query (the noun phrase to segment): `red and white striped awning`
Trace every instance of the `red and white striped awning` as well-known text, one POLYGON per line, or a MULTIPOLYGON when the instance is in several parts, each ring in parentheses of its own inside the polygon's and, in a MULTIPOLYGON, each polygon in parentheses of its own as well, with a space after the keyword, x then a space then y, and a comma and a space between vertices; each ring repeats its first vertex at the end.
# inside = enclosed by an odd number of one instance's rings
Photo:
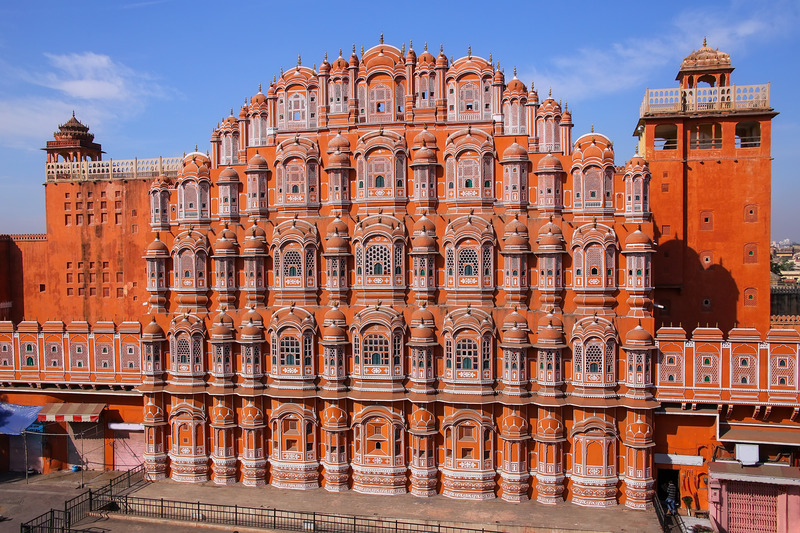
POLYGON ((106 404, 84 403, 54 403, 50 404, 46 404, 39 413, 38 420, 42 422, 97 422, 106 404))

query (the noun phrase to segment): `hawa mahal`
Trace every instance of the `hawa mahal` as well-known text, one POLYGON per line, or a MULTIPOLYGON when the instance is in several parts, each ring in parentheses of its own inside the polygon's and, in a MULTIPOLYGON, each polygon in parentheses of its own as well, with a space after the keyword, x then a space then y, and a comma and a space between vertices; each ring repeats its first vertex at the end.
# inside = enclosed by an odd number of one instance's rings
MULTIPOLYGON (((647 90, 634 131, 639 153, 619 166, 611 139, 594 131, 575 136, 568 106, 505 74, 491 59, 400 49, 380 44, 309 68, 299 61, 212 129, 209 152, 174 158, 107 160, 88 128, 72 116, 45 147, 47 234, 2 236, 0 247, 0 395, 4 402, 44 406, 39 416, 50 434, 41 435, 38 468, 123 468, 144 462, 149 479, 275 487, 460 498, 647 508, 662 485, 672 480, 695 509, 709 509, 718 525, 732 531, 748 520, 786 531, 788 516, 800 513, 798 355, 800 336, 793 326, 771 327, 769 312, 770 142, 772 117, 768 85, 733 85, 730 57, 705 45, 682 60, 675 88, 647 90)), ((6 469, 19 463, 19 437, 7 439, 6 469)))

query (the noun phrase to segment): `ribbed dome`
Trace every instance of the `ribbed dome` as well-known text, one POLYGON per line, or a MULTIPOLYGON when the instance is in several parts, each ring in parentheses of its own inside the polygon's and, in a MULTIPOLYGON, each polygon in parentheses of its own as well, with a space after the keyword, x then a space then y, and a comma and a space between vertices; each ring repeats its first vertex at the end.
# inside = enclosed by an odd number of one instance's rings
POLYGON ((232 167, 228 166, 220 173, 219 178, 219 183, 228 182, 235 182, 239 181, 239 176, 237 171, 232 167))
POLYGON ((636 327, 628 331, 625 339, 625 343, 633 346, 636 345, 642 345, 653 346, 653 338, 651 334, 640 325, 637 325, 636 327))
POLYGON ((242 326, 241 331, 241 338, 249 340, 259 340, 263 339, 262 331, 260 327, 250 319, 247 323, 242 326))
POLYGON ((253 238, 262 239, 266 240, 266 232, 254 222, 246 231, 245 234, 246 237, 253 238))
POLYGON ((151 322, 146 325, 143 329, 143 333, 150 336, 155 337, 164 337, 164 332, 160 325, 156 322, 154 317, 151 317, 151 322))
POLYGON ((332 324, 323 328, 323 336, 327 339, 346 339, 346 334, 345 330, 336 324, 332 324))
POLYGON ((410 415, 409 420, 409 424, 411 432, 416 433, 430 433, 436 431, 436 418, 431 412, 423 408, 419 408, 410 415))
POLYGON ((427 130, 427 128, 423 128, 423 130, 414 137, 413 142, 414 145, 428 146, 432 146, 436 145, 436 139, 435 135, 427 130))
POLYGON ((156 237, 147 247, 147 251, 146 255, 151 256, 163 256, 165 257, 169 255, 169 251, 165 244, 160 240, 156 237))
POLYGON ((247 166, 246 171, 264 171, 268 170, 268 165, 266 159, 257 152, 256 154, 252 156, 248 162, 247 166))
POLYGON ((640 230, 642 229, 638 229, 633 232, 626 237, 625 242, 625 247, 638 248, 652 248, 653 243, 649 236, 640 230))
POLYGON ((513 79, 508 83, 506 91, 509 93, 518 94, 525 94, 526 90, 524 83, 519 80, 515 75, 513 79))
POLYGON ((213 248, 215 255, 235 254, 236 249, 235 243, 230 240, 224 238, 220 238, 216 240, 213 248))
POLYGON ((423 232, 423 230, 431 234, 435 234, 435 226, 433 222, 423 214, 414 224, 413 229, 413 233, 423 232))
POLYGON ((493 77, 493 82, 496 84, 504 84, 504 76, 503 72, 499 69, 497 69, 494 74, 493 77))
POLYGON ((415 309, 411 316, 411 322, 414 324, 433 324, 434 320, 433 314, 425 307, 422 307, 415 309))
POLYGON ((413 163, 436 163, 436 155, 434 151, 426 147, 417 150, 414 155, 413 163))
POLYGON ((537 171, 550 172, 563 172, 563 166, 558 158, 552 154, 548 152, 539 162, 537 166, 537 171))
POLYGON ((339 306, 334 306, 329 309, 325 314, 323 319, 325 322, 336 321, 345 321, 346 319, 344 313, 337 307, 339 306))
POLYGON ((346 154, 340 151, 337 151, 329 157, 328 162, 328 168, 348 168, 351 166, 350 161, 350 157, 346 154))
POLYGON ((513 142, 503 153, 502 161, 528 161, 528 151, 516 142, 513 142))
POLYGON ((346 152, 350 152, 350 144, 347 138, 340 133, 339 133, 328 143, 327 150, 329 153, 333 153, 337 151, 346 152))
POLYGON ((506 342, 518 343, 522 343, 527 342, 528 336, 526 332, 518 327, 516 325, 510 329, 503 332, 503 340, 506 342))
POLYGON ((233 327, 233 321, 226 313, 221 313, 214 321, 210 330, 210 334, 212 338, 216 338, 220 340, 233 338, 234 334, 233 327))
POLYGON ((244 242, 244 252, 266 252, 266 244, 262 240, 255 238, 247 238, 244 242))
POLYGON ((347 429, 348 425, 347 421, 348 419, 346 411, 339 407, 334 405, 332 405, 323 410, 320 417, 322 424, 325 429, 347 429))
POLYGON ((429 235, 427 231, 423 230, 421 234, 417 236, 412 239, 412 250, 416 251, 431 250, 435 249, 436 245, 435 240, 431 237, 429 235))
POLYGON ((411 329, 411 338, 415 340, 424 340, 426 341, 431 340, 435 340, 435 335, 433 329, 426 327, 415 327, 411 329))
POLYGON ((731 63, 729 54, 721 52, 708 46, 704 39, 704 46, 693 52, 684 58, 681 64, 681 70, 702 70, 711 67, 729 67, 731 63))

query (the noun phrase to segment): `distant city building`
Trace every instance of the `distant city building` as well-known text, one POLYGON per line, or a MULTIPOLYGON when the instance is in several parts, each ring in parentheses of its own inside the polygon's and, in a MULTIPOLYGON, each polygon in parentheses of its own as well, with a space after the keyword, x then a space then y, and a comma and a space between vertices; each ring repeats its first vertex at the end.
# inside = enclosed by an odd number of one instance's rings
POLYGON ((770 330, 770 150, 772 117, 768 85, 732 85, 730 57, 705 45, 682 61, 675 88, 647 90, 637 126, 638 153, 618 168, 612 141, 594 130, 574 138, 570 110, 472 53, 457 59, 381 43, 365 51, 322 61, 318 69, 296 63, 212 130, 210 154, 195 151, 182 157, 107 161, 86 126, 72 116, 46 145, 47 234, 9 236, 0 241, 0 298, 0 393, 9 403, 45 405, 40 418, 57 422, 65 437, 43 437, 45 470, 80 464, 124 468, 143 460, 149 478, 336 491, 482 499, 646 508, 668 480, 728 532, 750 527, 788 531, 787 519, 800 503, 798 359, 800 336, 793 325, 770 330), (87 430, 99 404, 102 414, 92 452, 78 452, 76 433, 87 430))

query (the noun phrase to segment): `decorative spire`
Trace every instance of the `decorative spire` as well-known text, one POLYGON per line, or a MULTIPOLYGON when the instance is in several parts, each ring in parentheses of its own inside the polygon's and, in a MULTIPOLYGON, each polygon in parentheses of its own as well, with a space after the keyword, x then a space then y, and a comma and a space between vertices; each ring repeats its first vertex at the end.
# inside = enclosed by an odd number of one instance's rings
POLYGON ((513 72, 514 72, 514 76, 516 79, 517 75, 517 67, 515 65, 513 72))
POLYGON ((409 41, 409 50, 412 50, 413 48, 413 41, 411 38, 409 41))
POLYGON ((261 83, 259 83, 258 88, 258 92, 261 93, 262 91, 262 87, 261 83))
POLYGON ((297 66, 301 66, 302 62, 301 64, 301 56, 302 55, 298 54, 297 66))
POLYGON ((440 54, 444 53, 443 52, 443 45, 444 44, 440 43, 440 54))
POLYGON ((352 53, 355 54, 356 52, 356 46, 354 42, 352 45, 352 53))
POLYGON ((428 44, 426 41, 424 44, 424 51, 427 51, 428 49, 428 44))
POLYGON ((552 96, 552 87, 549 88, 548 97, 550 97, 552 96))
POLYGON ((472 59, 471 58, 471 45, 469 45, 468 48, 468 58, 472 59))
POLYGON ((327 61, 328 57, 327 50, 324 55, 324 61, 327 61))
POLYGON ((401 54, 404 54, 405 52, 405 43, 403 43, 401 47, 401 54))
POLYGON ((703 47, 707 47, 707 39, 704 35, 703 43, 703 47))
POLYGON ((343 49, 339 48, 339 57, 342 57, 342 50, 343 49))
POLYGON ((492 53, 490 51, 489 60, 490 66, 493 62, 492 53))
POLYGON ((593 125, 592 123, 590 132, 593 133, 594 133, 594 123, 593 125))
POLYGON ((384 37, 383 32, 381 32, 380 37, 380 44, 384 44, 384 37))

